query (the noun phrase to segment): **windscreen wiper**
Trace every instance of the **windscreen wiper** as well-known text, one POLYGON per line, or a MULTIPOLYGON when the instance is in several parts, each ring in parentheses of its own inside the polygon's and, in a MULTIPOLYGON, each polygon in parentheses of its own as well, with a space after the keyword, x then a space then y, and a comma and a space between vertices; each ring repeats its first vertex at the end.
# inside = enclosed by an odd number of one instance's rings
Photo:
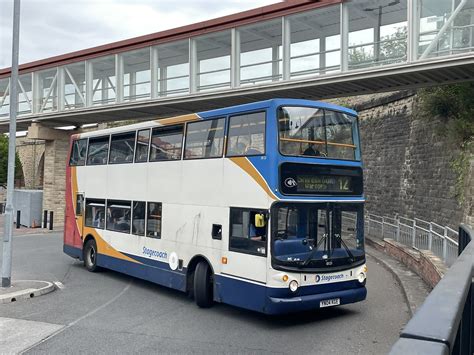
POLYGON ((299 265, 299 267, 303 267, 307 266, 314 256, 318 250, 318 249, 322 242, 324 242, 328 237, 327 233, 326 235, 325 233, 318 243, 310 253, 306 259, 299 265))
POLYGON ((354 257, 354 256, 350 250, 345 243, 340 235, 341 234, 335 234, 336 240, 340 242, 343 246, 352 262, 355 260, 354 257))

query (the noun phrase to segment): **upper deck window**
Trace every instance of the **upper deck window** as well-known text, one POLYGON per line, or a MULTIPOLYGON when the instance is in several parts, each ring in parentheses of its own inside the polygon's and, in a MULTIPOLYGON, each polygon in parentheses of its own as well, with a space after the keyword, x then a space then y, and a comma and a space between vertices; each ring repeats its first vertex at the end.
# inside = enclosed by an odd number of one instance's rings
POLYGON ((130 133, 113 135, 111 139, 111 145, 109 161, 110 164, 129 163, 133 162, 134 149, 135 141, 135 132, 130 133))
POLYGON ((81 166, 85 164, 86 158, 87 143, 87 139, 83 139, 79 140, 74 140, 73 143, 72 148, 72 152, 70 158, 70 166, 81 166))
POLYGON ((258 112, 229 117, 229 129, 227 147, 227 156, 244 156, 261 155, 265 154, 265 125, 266 117, 265 112, 258 112))
POLYGON ((108 151, 109 141, 109 136, 105 136, 107 137, 93 138, 89 139, 88 156, 87 161, 87 165, 100 165, 107 164, 108 151))
POLYGON ((283 155, 298 156, 326 157, 337 159, 354 160, 358 159, 357 144, 357 118, 340 112, 308 107, 281 107, 278 112, 280 147, 280 151, 283 155))
POLYGON ((184 158, 187 159, 208 158, 221 157, 223 152, 224 130, 225 121, 224 117, 219 119, 207 120, 188 124, 187 128, 185 148, 184 158))
POLYGON ((142 130, 138 131, 137 137, 135 162, 146 162, 148 159, 149 142, 150 138, 150 129, 145 129, 147 130, 142 130))
POLYGON ((150 161, 177 160, 181 159, 181 151, 183 136, 183 124, 178 126, 166 127, 162 127, 154 128, 152 132, 150 156, 150 161))

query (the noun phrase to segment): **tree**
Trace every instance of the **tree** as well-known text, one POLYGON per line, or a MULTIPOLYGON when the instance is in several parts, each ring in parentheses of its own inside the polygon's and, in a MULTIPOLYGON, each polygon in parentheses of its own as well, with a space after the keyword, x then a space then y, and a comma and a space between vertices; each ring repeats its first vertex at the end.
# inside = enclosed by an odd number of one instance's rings
MULTIPOLYGON (((5 134, 0 134, 0 186, 6 186, 7 182, 8 158, 8 138, 5 134)), ((16 153, 15 162, 15 179, 18 179, 22 177, 22 166, 19 158, 18 153, 16 153)))
MULTIPOLYGON (((384 64, 389 64, 406 60, 407 46, 407 27, 399 27, 397 31, 389 35, 381 37, 381 40, 379 52, 379 61, 384 64)), ((352 67, 360 68, 373 66, 376 61, 376 57, 374 52, 375 48, 371 49, 362 46, 349 49, 349 62, 352 67)))

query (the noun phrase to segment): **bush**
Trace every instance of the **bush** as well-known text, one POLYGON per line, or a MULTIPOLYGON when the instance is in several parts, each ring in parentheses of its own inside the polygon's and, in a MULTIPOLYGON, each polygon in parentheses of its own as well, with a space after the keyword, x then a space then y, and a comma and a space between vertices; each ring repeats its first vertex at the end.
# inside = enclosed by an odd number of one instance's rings
MULTIPOLYGON (((8 138, 5 134, 0 134, 0 186, 6 186, 7 182, 8 158, 8 138)), ((18 179, 22 177, 22 166, 18 155, 16 152, 15 173, 15 178, 18 179)))

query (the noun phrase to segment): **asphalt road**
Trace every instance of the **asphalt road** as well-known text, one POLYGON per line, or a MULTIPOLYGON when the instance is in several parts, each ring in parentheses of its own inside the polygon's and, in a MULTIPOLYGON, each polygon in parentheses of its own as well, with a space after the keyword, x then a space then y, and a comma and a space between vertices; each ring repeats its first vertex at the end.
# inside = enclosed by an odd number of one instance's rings
MULTIPOLYGON (((57 234, 19 236, 14 238, 14 254, 13 279, 35 279, 62 282, 64 288, 44 296, 24 301, 0 305, 0 323, 5 320, 18 329, 17 337, 25 337, 25 345, 18 346, 29 354, 48 353, 221 353, 293 353, 380 354, 387 353, 409 318, 408 308, 398 284, 394 277, 373 259, 368 257, 368 299, 361 303, 301 314, 273 317, 219 304, 210 309, 199 309, 185 294, 110 271, 90 273, 83 268, 82 264, 62 253, 62 235, 57 234)), ((2 347, 0 353, 10 351, 2 347)))

